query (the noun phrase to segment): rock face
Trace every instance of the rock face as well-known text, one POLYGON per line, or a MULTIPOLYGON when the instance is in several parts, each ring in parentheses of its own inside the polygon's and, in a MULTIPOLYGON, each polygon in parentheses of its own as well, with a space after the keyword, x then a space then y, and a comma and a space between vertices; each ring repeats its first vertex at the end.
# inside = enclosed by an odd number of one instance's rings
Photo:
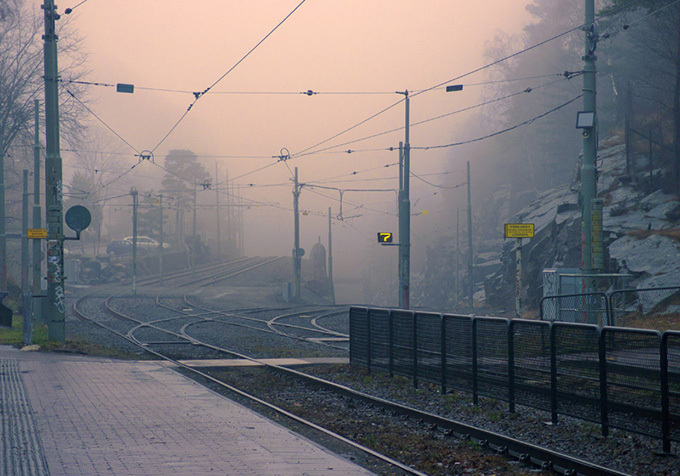
MULTIPOLYGON (((624 273, 632 275, 626 286, 633 288, 659 287, 680 285, 680 232, 677 228, 680 217, 680 204, 677 197, 652 188, 669 182, 663 170, 645 171, 635 172, 647 158, 639 156, 633 158, 632 173, 628 174, 625 147, 614 138, 605 143, 601 143, 598 155, 598 198, 604 199, 603 222, 605 249, 605 273, 624 273)), ((579 268, 581 263, 581 214, 579 202, 580 180, 578 175, 572 183, 543 193, 507 222, 535 223, 535 237, 523 242, 523 298, 528 308, 536 308, 542 295, 543 268, 579 268)), ((506 240, 503 246, 501 260, 503 264, 499 271, 484 281, 486 304, 498 309, 512 309, 515 296, 515 240, 506 240)))

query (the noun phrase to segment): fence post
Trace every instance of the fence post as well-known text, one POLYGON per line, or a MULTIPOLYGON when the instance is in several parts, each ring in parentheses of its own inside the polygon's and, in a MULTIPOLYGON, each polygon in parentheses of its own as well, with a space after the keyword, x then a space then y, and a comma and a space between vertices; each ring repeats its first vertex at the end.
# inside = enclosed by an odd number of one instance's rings
POLYGON ((473 316, 472 321, 471 331, 472 333, 471 337, 472 357, 472 381, 473 403, 474 405, 478 405, 478 380, 477 369, 478 365, 477 358, 477 318, 473 316))
POLYGON ((661 392, 662 433, 662 438, 663 452, 666 454, 670 454, 671 449, 670 432, 670 407, 669 396, 668 353, 668 334, 664 332, 661 340, 660 355, 661 392))
POLYGON ((417 321, 415 312, 411 312, 413 321, 413 374, 413 384, 414 388, 418 389, 418 353, 417 330, 417 321))
POLYGON ((515 411, 515 387, 514 382, 515 378, 514 365, 514 340, 515 324, 513 320, 510 320, 508 327, 507 337, 508 353, 508 393, 509 411, 513 414, 515 411))
POLYGON ((444 314, 440 314, 440 342, 441 364, 441 391, 442 395, 446 395, 446 376, 447 358, 446 351, 447 353, 446 338, 446 323, 444 314))
POLYGON ((393 336, 393 310, 390 310, 388 316, 388 331, 389 361, 388 365, 389 375, 392 379, 394 375, 393 369, 394 361, 393 336))
POLYGON ((368 309, 367 316, 367 326, 366 324, 367 332, 367 369, 370 374, 371 372, 371 314, 372 314, 370 309, 368 309))
POLYGON ((549 323, 549 334, 550 356, 550 369, 551 383, 550 392, 552 425, 558 425, 558 410, 557 387, 557 355, 556 332, 556 327, 553 323, 549 323))
POLYGON ((599 359, 600 397, 600 410, 601 414, 602 436, 606 437, 609 433, 608 414, 607 378, 606 348, 605 337, 607 333, 607 329, 602 329, 598 327, 597 329, 598 337, 599 359))

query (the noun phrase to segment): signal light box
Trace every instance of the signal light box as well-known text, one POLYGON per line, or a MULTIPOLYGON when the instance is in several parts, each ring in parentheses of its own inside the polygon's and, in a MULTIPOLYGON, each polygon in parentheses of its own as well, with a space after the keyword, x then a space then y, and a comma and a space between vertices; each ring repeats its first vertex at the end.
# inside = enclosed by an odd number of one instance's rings
POLYGON ((381 243, 391 243, 393 240, 393 236, 391 232, 381 232, 377 233, 378 242, 381 243))

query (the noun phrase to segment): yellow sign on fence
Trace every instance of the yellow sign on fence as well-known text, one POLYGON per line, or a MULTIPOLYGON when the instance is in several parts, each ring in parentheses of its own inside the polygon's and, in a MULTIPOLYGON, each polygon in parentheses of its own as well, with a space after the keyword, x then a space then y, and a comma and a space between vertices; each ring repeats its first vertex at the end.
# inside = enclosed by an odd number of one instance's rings
POLYGON ((534 223, 506 223, 504 226, 504 238, 534 238, 534 223))
POLYGON ((27 238, 30 239, 46 239, 47 237, 47 230, 42 228, 32 229, 34 228, 31 228, 27 229, 27 238))

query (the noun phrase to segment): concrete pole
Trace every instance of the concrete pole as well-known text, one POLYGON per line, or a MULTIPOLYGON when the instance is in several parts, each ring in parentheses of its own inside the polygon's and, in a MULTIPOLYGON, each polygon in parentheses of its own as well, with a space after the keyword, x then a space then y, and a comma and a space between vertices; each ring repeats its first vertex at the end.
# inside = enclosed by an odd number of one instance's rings
POLYGON ((469 295, 468 306, 472 311, 474 308, 474 303, 473 299, 474 291, 473 262, 472 224, 471 195, 470 161, 467 161, 467 199, 468 205, 467 209, 468 243, 468 266, 469 288, 469 295))
POLYGON ((44 47, 44 67, 46 118, 46 156, 45 165, 47 232, 47 279, 48 283, 46 309, 49 340, 65 342, 65 299, 63 273, 64 268, 63 257, 63 242, 64 238, 63 225, 62 164, 60 153, 59 130, 58 66, 57 61, 57 37, 55 23, 59 18, 53 0, 45 0, 43 5, 45 22, 44 47))
MULTIPOLYGON (((596 175, 595 164, 597 152, 597 115, 595 114, 594 126, 583 129, 583 161, 581 174, 582 184, 582 195, 581 199, 582 215, 582 258, 581 267, 583 275, 593 275, 592 254, 592 215, 591 204, 596 195, 596 175)), ((594 21, 595 17, 594 0, 585 0, 585 47, 583 85, 583 110, 596 112, 596 83, 595 50, 597 42, 597 35, 594 21)), ((582 292, 593 292, 593 278, 584 277, 582 287, 582 292)))
POLYGON ((238 195, 238 227, 239 239, 240 247, 239 245, 240 252, 239 256, 242 257, 246 256, 245 250, 244 231, 244 216, 243 212, 244 210, 243 201, 240 189, 239 188, 238 195))
POLYGON ((216 162, 215 167, 215 182, 216 204, 216 223, 217 245, 217 261, 221 260, 221 218, 220 207, 219 184, 219 175, 218 166, 216 162))
POLYGON ((299 300, 301 296, 301 262, 299 236, 299 196, 300 194, 298 178, 298 168, 295 166, 294 181, 294 189, 293 194, 294 200, 294 247, 292 253, 293 257, 294 285, 294 297, 299 300))
POLYGON ((335 297, 333 277, 333 267, 332 246, 331 209, 329 206, 328 213, 328 270, 329 290, 330 304, 336 304, 335 297))
POLYGON ((399 229, 400 271, 400 284, 399 307, 403 309, 410 309, 410 212, 411 212, 409 195, 410 191, 410 133, 409 129, 410 125, 410 99, 407 91, 397 93, 405 95, 405 139, 403 149, 403 171, 401 175, 403 181, 401 207, 399 213, 399 229))
POLYGON ((133 187, 130 192, 132 196, 133 200, 133 237, 132 260, 132 294, 135 295, 136 293, 136 280, 137 258, 137 203, 138 191, 133 187))
MULTIPOLYGON (((39 128, 39 102, 36 98, 34 102, 35 108, 35 119, 34 162, 33 173, 34 177, 33 194, 34 199, 32 217, 32 222, 33 228, 41 228, 41 217, 40 194, 41 183, 40 180, 40 151, 39 128)), ((41 240, 33 240, 32 247, 33 285, 33 295, 36 296, 40 294, 42 289, 41 277, 42 273, 41 244, 41 240)), ((42 304, 39 299, 32 305, 34 319, 40 316, 42 320, 42 304)))
POLYGON ((163 212, 163 196, 161 193, 159 196, 160 215, 159 238, 159 281, 162 286, 164 277, 164 234, 163 223, 164 219, 163 212))

